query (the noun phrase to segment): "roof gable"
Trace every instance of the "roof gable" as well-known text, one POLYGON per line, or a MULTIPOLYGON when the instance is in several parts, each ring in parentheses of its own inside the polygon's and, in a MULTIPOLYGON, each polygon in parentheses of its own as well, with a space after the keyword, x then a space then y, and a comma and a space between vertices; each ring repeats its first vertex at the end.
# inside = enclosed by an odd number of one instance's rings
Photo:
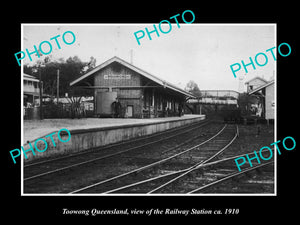
POLYGON ((274 84, 274 80, 271 81, 253 90, 249 92, 250 95, 256 92, 261 90, 262 89, 271 85, 274 84))
POLYGON ((183 90, 170 83, 155 76, 131 64, 115 56, 114 57, 110 59, 99 65, 90 71, 78 78, 71 82, 70 81, 70 86, 72 86, 81 81, 92 75, 96 72, 104 68, 114 62, 117 62, 126 67, 134 71, 151 80, 163 86, 173 90, 181 93, 187 96, 191 97, 195 97, 190 93, 183 90))

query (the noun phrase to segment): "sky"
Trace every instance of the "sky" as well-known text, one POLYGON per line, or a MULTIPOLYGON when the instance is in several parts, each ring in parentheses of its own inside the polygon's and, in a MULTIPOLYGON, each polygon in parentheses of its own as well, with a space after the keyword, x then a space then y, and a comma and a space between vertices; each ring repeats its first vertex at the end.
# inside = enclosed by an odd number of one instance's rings
MULTIPOLYGON (((156 25, 160 36, 158 37, 155 32, 151 34, 152 40, 148 38, 145 30, 146 26, 150 32, 154 29, 152 24, 22 24, 22 52, 27 48, 29 52, 34 51, 34 45, 38 47, 41 42, 48 41, 52 44, 52 51, 49 55, 53 59, 66 58, 77 55, 83 61, 88 61, 92 55, 96 60, 96 66, 115 56, 131 63, 131 51, 133 64, 143 70, 182 88, 191 80, 195 81, 201 90, 239 90, 239 79, 244 78, 240 82, 243 83, 257 76, 269 80, 276 72, 276 62, 266 50, 276 46, 276 24, 188 24, 180 23, 180 28, 173 22, 171 32, 165 34, 159 31, 157 22, 156 25), (264 66, 256 66, 256 71, 249 65, 247 75, 243 68, 237 73, 236 79, 229 66, 235 63, 241 63, 241 59, 246 63, 250 63, 249 56, 254 60, 256 54, 262 52, 268 56, 268 63, 264 66), (62 39, 62 35, 67 31, 71 31, 75 34, 76 40, 72 45, 66 45, 62 39), (140 41, 140 46, 133 34, 142 29, 146 34, 140 41), (62 49, 58 49, 55 40, 49 40, 57 35, 61 36, 57 38, 62 49)), ((32 55, 32 62, 26 56, 23 63, 35 63, 39 57, 32 55)), ((162 29, 166 32, 169 28, 168 24, 163 24, 162 29)), ((49 50, 46 43, 42 46, 45 53, 49 50)), ((70 34, 65 36, 67 41, 72 41, 70 34)), ((262 56, 258 60, 262 65, 264 61, 262 56)), ((277 58, 276 49, 274 52, 277 58)))

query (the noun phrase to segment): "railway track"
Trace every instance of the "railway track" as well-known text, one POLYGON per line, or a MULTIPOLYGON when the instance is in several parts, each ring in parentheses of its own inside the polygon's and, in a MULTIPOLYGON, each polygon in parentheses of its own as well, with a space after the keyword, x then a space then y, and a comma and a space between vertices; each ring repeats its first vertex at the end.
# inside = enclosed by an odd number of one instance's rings
POLYGON ((184 194, 219 193, 250 193, 253 188, 248 190, 242 187, 252 187, 258 182, 265 183, 257 179, 256 174, 260 174, 266 167, 272 177, 273 173, 272 162, 251 167, 239 173, 233 159, 245 155, 228 150, 233 145, 241 145, 236 143, 239 133, 238 125, 208 121, 179 129, 172 130, 136 140, 104 147, 102 151, 91 151, 70 156, 36 163, 25 167, 24 186, 24 193, 58 193, 81 194, 184 194), (245 182, 241 186, 235 182, 245 182), (233 187, 229 192, 228 186, 233 187), (251 179, 256 176, 256 180, 251 179))
POLYGON ((174 129, 152 135, 133 140, 131 140, 102 147, 95 149, 78 153, 72 154, 65 156, 36 162, 24 165, 24 181, 36 178, 67 169, 85 164, 87 164, 99 160, 103 160, 115 156, 139 149, 149 145, 161 142, 194 130, 205 125, 210 123, 210 120, 205 122, 201 122, 187 127, 182 127, 178 129, 174 129), (162 134, 165 136, 161 138, 162 134))
MULTIPOLYGON (((222 190, 215 191, 211 190, 217 186, 218 188, 221 183, 231 180, 238 181, 238 183, 241 181, 239 177, 246 176, 246 179, 250 180, 255 173, 261 173, 260 169, 270 166, 274 163, 273 161, 261 164, 255 163, 253 162, 254 165, 245 169, 240 172, 238 171, 234 162, 234 157, 231 157, 211 162, 207 162, 185 172, 163 185, 147 193, 185 193, 189 194, 212 193, 220 193, 222 190), (211 191, 208 191, 210 187, 211 191)), ((234 191, 227 186, 222 188, 227 191, 224 193, 233 193, 234 191)), ((238 193, 246 193, 241 187, 238 193)), ((249 193, 253 193, 253 188, 249 193)), ((248 153, 249 156, 254 153, 248 153)), ((270 171, 273 172, 272 168, 270 171)))
MULTIPOLYGON (((239 179, 239 183, 241 180, 239 177, 245 176, 248 181, 253 175, 253 173, 261 173, 259 170, 263 168, 267 167, 271 168, 271 171, 273 171, 271 167, 274 162, 271 162, 273 161, 261 164, 250 167, 240 172, 231 170, 232 169, 226 169, 231 171, 230 172, 226 171, 226 174, 222 173, 219 176, 221 175, 221 177, 217 178, 216 173, 214 178, 210 178, 210 182, 205 184, 201 184, 201 186, 194 189, 186 193, 188 194, 211 193, 219 193, 222 191, 220 190, 217 191, 215 190, 208 191, 211 189, 217 186, 218 185, 219 190, 220 188, 220 184, 227 181, 231 179, 232 180, 237 181, 233 179, 239 179)), ((231 193, 235 193, 233 192, 240 193, 253 193, 253 188, 249 191, 245 191, 245 187, 242 188, 242 189, 237 192, 236 192, 233 187, 230 192, 231 193)), ((203 171, 201 175, 204 175, 203 171)), ((228 186, 226 188, 228 191, 228 186)), ((224 168, 223 166, 223 170, 224 172, 224 168)), ((198 187, 199 183, 197 183, 198 187)), ((207 176, 206 179, 207 181, 207 176)))
MULTIPOLYGON (((224 158, 220 158, 223 152, 226 156, 225 150, 231 143, 209 158, 189 168, 172 172, 152 178, 147 179, 108 191, 105 193, 127 193, 168 194, 172 193, 177 194, 190 194, 213 193, 252 193, 259 192, 253 189, 258 189, 262 192, 271 193, 274 191, 274 182, 272 181, 274 178, 274 161, 260 164, 252 160, 252 165, 238 173, 238 171, 234 162, 235 158, 247 155, 250 157, 254 157, 254 152, 245 153, 224 158), (269 180, 264 180, 267 175, 269 180), (222 186, 223 182, 227 184, 222 186)), ((269 154, 267 149, 261 152, 269 154)))
MULTIPOLYGON (((145 165, 152 163, 162 156, 171 154, 173 148, 179 151, 182 146, 196 139, 204 139, 216 131, 220 125, 215 124, 211 121, 207 121, 178 129, 174 129, 158 134, 123 143, 119 143, 112 146, 105 147, 99 151, 91 151, 60 158, 25 165, 24 170, 24 193, 64 193, 76 185, 76 181, 69 177, 78 177, 85 173, 92 182, 92 180, 115 175, 125 171, 118 171, 118 168, 123 168, 123 165, 142 156, 142 164, 145 165), (96 171, 100 172, 96 176, 92 177, 94 170, 90 173, 88 171, 97 166, 96 171), (71 181, 71 185, 66 183, 71 181), (50 188, 54 185, 57 187, 50 188), (153 149, 156 145, 158 147, 153 149)), ((141 165, 136 164, 125 168, 129 171, 141 165)), ((79 185, 87 182, 83 177, 79 185)))
MULTIPOLYGON (((248 180, 254 175, 248 174, 254 171, 258 171, 258 174, 261 174, 260 168, 265 167, 269 167, 268 171, 271 179, 273 176, 273 168, 271 167, 274 162, 270 162, 259 165, 257 164, 244 170, 240 172, 233 171, 233 167, 230 168, 231 173, 228 173, 229 170, 224 167, 221 163, 228 162, 232 162, 235 158, 240 156, 244 156, 246 154, 242 154, 242 155, 225 158, 220 160, 216 160, 212 162, 208 162, 198 167, 178 171, 169 173, 159 176, 144 180, 125 186, 107 191, 106 194, 113 193, 143 193, 152 194, 160 190, 168 185, 172 184, 171 190, 166 189, 163 191, 158 192, 161 193, 177 193, 192 194, 207 193, 209 188, 215 188, 215 191, 211 191, 210 193, 253 193, 253 189, 250 188, 249 190, 245 191, 245 186, 240 185, 243 178, 235 180, 234 179, 241 176, 245 175, 246 179, 247 180, 255 185, 257 183, 263 183, 265 182, 257 179, 254 181, 248 180), (224 190, 228 190, 227 184, 222 191, 219 185, 225 182, 230 179, 237 181, 236 189, 240 189, 236 192, 233 187, 229 192, 224 190), (221 174, 209 169, 207 171, 205 174, 203 170, 199 172, 199 170, 216 164, 223 170, 227 170, 227 174, 221 174), (188 181, 184 181, 180 180, 182 185, 174 183, 183 177, 188 179, 188 181), (195 186, 189 191, 187 191, 187 188, 191 183, 195 186), (151 189, 150 191, 149 185, 156 188, 151 189), (190 174, 195 172, 197 176, 190 174), (203 177, 199 179, 199 173, 203 177), (202 183, 198 181, 202 178, 202 183), (159 186, 157 185, 162 184, 159 186), (179 190, 181 191, 174 191, 179 190)), ((273 187, 268 191, 271 192, 274 190, 273 183, 266 182, 273 187)), ((254 153, 253 152, 247 153, 250 156, 254 153)))
POLYGON ((170 156, 134 170, 95 183, 78 189, 71 192, 72 194, 77 193, 151 193, 157 190, 183 176, 189 171, 194 169, 215 157, 222 152, 237 138, 238 134, 237 126, 233 125, 224 125, 224 127, 211 137, 199 143, 192 143, 192 145, 175 154, 170 150, 167 151, 170 156), (144 188, 139 188, 141 184, 144 188), (153 189, 154 183, 156 187, 153 189), (157 182, 159 184, 157 188, 157 182))

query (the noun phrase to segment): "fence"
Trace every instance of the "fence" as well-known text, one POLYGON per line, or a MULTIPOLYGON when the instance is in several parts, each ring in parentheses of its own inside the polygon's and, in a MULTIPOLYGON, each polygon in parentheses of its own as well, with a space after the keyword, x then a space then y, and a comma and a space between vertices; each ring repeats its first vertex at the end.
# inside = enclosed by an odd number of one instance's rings
MULTIPOLYGON (((80 118, 91 117, 95 114, 93 110, 87 110, 84 105, 85 104, 69 104, 61 103, 59 104, 49 104, 43 105, 42 109, 43 111, 43 119, 60 118, 80 118)), ((29 119, 27 120, 34 119, 40 119, 40 108, 38 107, 34 107, 32 108, 24 108, 24 119, 29 119)))

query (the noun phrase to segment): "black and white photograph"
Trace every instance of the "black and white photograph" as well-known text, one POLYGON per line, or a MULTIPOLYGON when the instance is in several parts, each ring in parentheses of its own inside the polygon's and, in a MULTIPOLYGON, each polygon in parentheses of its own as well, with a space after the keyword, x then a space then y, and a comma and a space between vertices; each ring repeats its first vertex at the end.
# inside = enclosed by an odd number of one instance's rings
POLYGON ((170 224, 173 218, 178 222, 214 223, 214 219, 221 219, 222 223, 234 220, 240 223, 251 221, 260 223, 276 221, 283 218, 294 219, 297 215, 297 184, 298 162, 297 137, 298 117, 297 84, 298 58, 296 6, 288 3, 273 3, 267 6, 253 2, 235 4, 228 2, 221 4, 215 2, 209 7, 199 2, 197 7, 147 2, 125 3, 126 7, 116 2, 112 6, 103 2, 68 2, 66 8, 60 3, 41 2, 33 7, 33 3, 26 2, 23 6, 9 7, 3 19, 3 62, 2 103, 3 151, 2 163, 4 175, 3 183, 5 199, 3 215, 11 220, 18 218, 26 223, 63 222, 71 223, 80 219, 88 225, 91 218, 94 224, 134 221, 149 222, 153 219, 161 223, 164 218, 170 224), (22 12, 12 12, 16 7, 20 8, 22 12))
MULTIPOLYGON (((158 25, 148 24, 135 25, 127 24, 22 24, 24 53, 20 53, 23 70, 22 116, 23 122, 23 161, 23 194, 59 194, 86 195, 90 194, 137 195, 143 194, 166 195, 243 195, 276 195, 276 168, 274 147, 276 120, 276 57, 280 56, 276 51, 276 24, 177 24, 166 21, 158 25), (33 46, 38 46, 37 52, 33 46)), ((289 46, 281 46, 282 54, 288 54, 289 46)))

